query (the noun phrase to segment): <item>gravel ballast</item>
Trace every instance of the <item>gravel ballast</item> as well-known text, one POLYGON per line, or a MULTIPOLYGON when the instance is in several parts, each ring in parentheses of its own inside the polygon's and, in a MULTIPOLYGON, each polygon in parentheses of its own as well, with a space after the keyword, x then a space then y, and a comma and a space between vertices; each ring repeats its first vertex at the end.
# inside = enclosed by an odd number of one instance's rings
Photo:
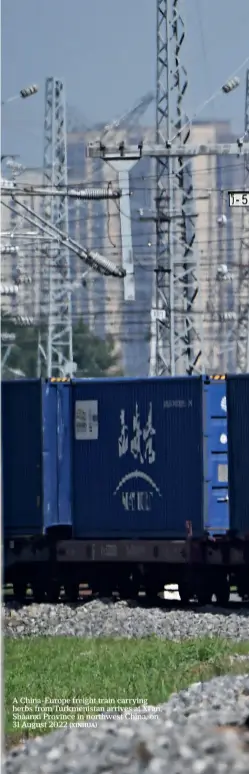
POLYGON ((86 604, 72 605, 32 604, 18 608, 12 603, 5 605, 3 611, 3 627, 5 635, 9 637, 42 636, 51 636, 114 637, 138 638, 153 635, 174 641, 179 641, 189 638, 197 638, 207 636, 220 636, 234 640, 249 640, 249 610, 244 608, 231 612, 213 607, 201 609, 190 609, 186 610, 155 607, 145 608, 136 605, 132 606, 123 601, 114 603, 106 600, 95 599, 86 604))
POLYGON ((47 736, 26 742, 24 746, 11 751, 6 758, 3 770, 6 774, 69 774, 97 774, 101 772, 135 774, 146 771, 150 774, 163 774, 167 771, 171 774, 245 774, 249 769, 249 676, 226 676, 213 679, 206 683, 196 683, 186 690, 172 696, 166 704, 139 712, 139 719, 133 709, 133 718, 112 721, 100 720, 96 728, 66 728, 47 736), (148 711, 157 715, 156 719, 149 718, 148 711))

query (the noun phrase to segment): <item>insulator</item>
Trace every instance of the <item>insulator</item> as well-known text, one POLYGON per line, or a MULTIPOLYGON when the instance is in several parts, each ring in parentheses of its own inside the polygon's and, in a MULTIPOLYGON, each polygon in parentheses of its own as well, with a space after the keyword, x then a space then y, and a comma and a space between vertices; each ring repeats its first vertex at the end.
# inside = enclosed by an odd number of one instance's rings
POLYGON ((13 321, 15 325, 20 325, 24 327, 28 327, 34 325, 34 318, 21 316, 16 316, 13 321))
POLYGON ((13 181, 6 179, 1 178, 1 189, 6 190, 11 190, 15 189, 16 185, 17 184, 13 181))
POLYGON ((90 200, 99 199, 116 199, 121 197, 121 192, 119 189, 113 190, 110 188, 101 188, 77 189, 69 188, 67 194, 68 192, 68 197, 90 200))
POLYGON ((16 338, 16 336, 14 333, 2 332, 1 335, 1 341, 4 342, 8 343, 9 342, 14 342, 16 338))
POLYGON ((227 216, 224 214, 220 215, 217 219, 217 221, 218 225, 223 226, 227 224, 227 216))
POLYGON ((221 264, 223 265, 218 266, 217 270, 217 274, 222 275, 220 276, 225 276, 227 274, 228 270, 228 268, 226 264, 221 264))
POLYGON ((9 285, 1 284, 0 287, 0 295, 2 296, 17 295, 18 293, 18 285, 9 285))
POLYGON ((16 277, 16 282, 18 282, 18 285, 25 285, 32 284, 32 278, 29 276, 23 276, 18 272, 17 276, 16 277))
POLYGON ((20 95, 23 99, 31 96, 37 93, 38 91, 38 86, 36 85, 32 85, 28 87, 20 90, 20 95))
POLYGON ((26 168, 19 162, 14 161, 16 160, 9 158, 6 162, 6 167, 13 169, 15 171, 22 171, 26 168))
POLYGON ((220 320, 223 321, 235 320, 236 318, 236 313, 234 312, 225 312, 220 314, 220 320))
POLYGON ((222 90, 224 93, 228 93, 230 92, 239 86, 240 82, 240 80, 237 76, 228 81, 222 86, 222 90))
POLYGON ((1 245, 1 254, 6 255, 14 255, 18 254, 20 248, 18 247, 20 246, 8 245, 1 245))
POLYGON ((79 254, 79 257, 83 259, 87 263, 94 269, 95 269, 100 273, 107 276, 114 276, 120 278, 126 277, 126 271, 121 267, 117 266, 97 252, 90 250, 82 251, 82 255, 79 254))

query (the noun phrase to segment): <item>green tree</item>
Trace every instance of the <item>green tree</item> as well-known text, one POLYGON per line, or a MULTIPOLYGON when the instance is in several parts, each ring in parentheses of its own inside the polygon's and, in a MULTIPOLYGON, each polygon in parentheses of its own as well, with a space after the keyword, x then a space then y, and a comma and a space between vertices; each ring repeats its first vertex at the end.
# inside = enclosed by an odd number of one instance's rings
MULTIPOLYGON (((118 366, 118 358, 114 351, 114 343, 111 336, 107 336, 105 340, 98 337, 91 333, 82 319, 74 326, 73 333, 73 347, 74 359, 77 364, 77 377, 99 377, 108 376, 111 370, 112 375, 123 375, 118 366)), ((37 374, 38 335, 40 334, 40 342, 46 352, 47 346, 47 329, 45 325, 41 325, 39 331, 36 327, 30 328, 20 327, 15 325, 9 318, 2 319, 1 328, 2 333, 15 333, 15 341, 13 345, 3 374, 4 378, 13 376, 13 371, 17 371, 30 378, 34 378, 37 374)), ((41 358, 41 370, 42 376, 46 376, 46 365, 43 358, 41 358)))
POLYGON ((103 340, 92 333, 85 324, 81 319, 74 328, 73 333, 73 347, 74 359, 77 364, 77 377, 99 377, 108 376, 111 370, 112 375, 122 375, 118 363, 118 357, 114 351, 114 343, 112 337, 109 335, 103 340))

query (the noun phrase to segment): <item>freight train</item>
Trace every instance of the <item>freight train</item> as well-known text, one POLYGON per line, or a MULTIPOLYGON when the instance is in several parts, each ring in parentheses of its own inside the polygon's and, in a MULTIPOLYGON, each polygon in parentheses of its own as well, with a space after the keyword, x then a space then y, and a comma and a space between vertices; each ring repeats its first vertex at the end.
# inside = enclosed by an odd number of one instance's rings
POLYGON ((152 599, 169 583, 178 584, 180 597, 184 604, 195 597, 201 605, 210 603, 214 594, 219 604, 228 604, 231 583, 245 599, 249 594, 249 375, 232 376, 127 379, 19 380, 2 382, 2 502, 4 533, 4 583, 13 585, 15 597, 22 602, 30 586, 36 601, 57 601, 63 587, 66 600, 76 601, 80 584, 85 584, 94 592, 108 596, 117 591, 120 597, 135 598, 142 589, 152 599))

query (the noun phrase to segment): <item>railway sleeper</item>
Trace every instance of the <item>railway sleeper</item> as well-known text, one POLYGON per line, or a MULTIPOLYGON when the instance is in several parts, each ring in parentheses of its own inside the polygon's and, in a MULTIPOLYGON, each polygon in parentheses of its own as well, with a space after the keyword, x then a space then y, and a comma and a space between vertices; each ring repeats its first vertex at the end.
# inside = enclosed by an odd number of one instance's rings
POLYGON ((16 579, 13 583, 13 590, 14 596, 17 602, 21 604, 25 602, 26 597, 27 585, 26 581, 21 579, 16 579))

